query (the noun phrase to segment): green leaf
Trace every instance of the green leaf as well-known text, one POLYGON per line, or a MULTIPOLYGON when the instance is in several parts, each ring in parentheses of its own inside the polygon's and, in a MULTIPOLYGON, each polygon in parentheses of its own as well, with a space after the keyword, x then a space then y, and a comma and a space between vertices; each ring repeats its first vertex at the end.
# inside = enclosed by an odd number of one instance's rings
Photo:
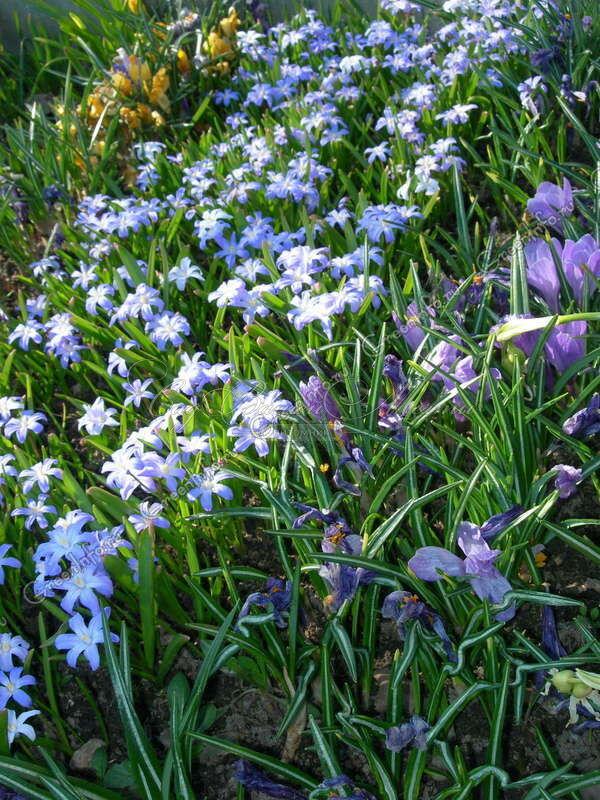
POLYGON ((240 758, 246 759, 256 764, 263 769, 276 774, 289 781, 296 782, 306 789, 312 790, 317 787, 317 782, 300 770, 275 758, 259 753, 241 745, 229 741, 199 733, 188 732, 188 736, 211 747, 215 747, 240 758))
MULTIPOLYGON (((137 785, 148 800, 161 800, 161 781, 159 775, 157 758, 143 729, 130 699, 129 678, 125 677, 116 655, 115 648, 110 635, 110 629, 107 616, 102 612, 102 618, 104 638, 104 646, 108 668, 116 698, 117 706, 127 741, 129 758, 137 785)), ((121 638, 123 647, 123 640, 127 638, 125 626, 123 623, 121 638)))
POLYGON ((154 530, 145 529, 139 534, 138 545, 139 587, 139 605, 143 646, 146 664, 151 671, 154 665, 156 621, 155 581, 156 566, 154 562, 154 530))

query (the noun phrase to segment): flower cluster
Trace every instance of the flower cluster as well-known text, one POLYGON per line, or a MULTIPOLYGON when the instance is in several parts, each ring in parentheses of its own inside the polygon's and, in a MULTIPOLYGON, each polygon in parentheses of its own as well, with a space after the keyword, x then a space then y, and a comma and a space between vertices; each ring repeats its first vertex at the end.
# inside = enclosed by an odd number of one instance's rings
POLYGON ((24 663, 28 658, 30 645, 21 637, 6 632, 0 634, 0 711, 7 709, 8 715, 7 725, 8 733, 8 744, 12 745, 16 737, 23 736, 32 741, 36 738, 35 730, 28 720, 32 717, 38 715, 40 711, 32 708, 32 699, 24 688, 35 685, 36 681, 32 675, 24 674, 24 667, 17 665, 24 663), (19 712, 8 706, 15 703, 17 707, 27 709, 19 712))

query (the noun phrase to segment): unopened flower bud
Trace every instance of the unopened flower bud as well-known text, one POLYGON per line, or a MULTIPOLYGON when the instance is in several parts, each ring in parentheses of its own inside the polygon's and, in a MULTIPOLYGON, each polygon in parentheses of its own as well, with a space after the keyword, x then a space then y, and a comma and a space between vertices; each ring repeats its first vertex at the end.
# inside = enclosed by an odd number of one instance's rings
POLYGON ((571 694, 573 683, 577 681, 574 670, 562 670, 554 675, 551 680, 552 685, 560 692, 567 695, 571 694))

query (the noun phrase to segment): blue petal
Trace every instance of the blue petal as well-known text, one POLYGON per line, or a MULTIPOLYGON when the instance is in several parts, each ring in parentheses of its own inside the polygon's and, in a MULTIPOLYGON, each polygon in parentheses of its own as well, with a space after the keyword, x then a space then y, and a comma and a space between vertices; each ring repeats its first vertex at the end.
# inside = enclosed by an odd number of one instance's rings
POLYGON ((436 581, 441 579, 440 572, 452 576, 459 576, 464 575, 464 564, 462 559, 443 548, 431 546, 418 549, 413 557, 409 560, 408 565, 415 575, 425 581, 436 581))

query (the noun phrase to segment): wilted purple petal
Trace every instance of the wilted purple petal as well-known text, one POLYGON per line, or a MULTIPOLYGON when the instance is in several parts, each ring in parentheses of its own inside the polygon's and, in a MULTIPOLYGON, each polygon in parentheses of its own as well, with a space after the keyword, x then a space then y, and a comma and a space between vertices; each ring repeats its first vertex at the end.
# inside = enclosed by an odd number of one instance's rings
POLYGON ((587 720, 583 722, 569 728, 570 731, 581 736, 586 730, 600 728, 600 720, 587 720))
POLYGON ((417 549, 415 555, 408 561, 408 566, 416 576, 426 581, 436 581, 442 578, 440 572, 451 576, 461 576, 465 574, 463 560, 441 547, 430 546, 417 549))
POLYGON ((464 522, 459 525, 457 540, 466 557, 463 563, 464 573, 468 576, 488 577, 494 575, 497 570, 492 566, 502 551, 490 549, 478 526, 468 522, 464 522))
POLYGON ((545 653, 553 660, 557 660, 566 656, 567 653, 560 640, 557 628, 554 610, 551 606, 547 605, 542 607, 542 647, 545 653))
POLYGON ((393 355, 388 353, 384 360, 383 375, 391 381, 393 387, 395 406, 397 407, 408 395, 408 381, 403 370, 402 361, 393 355))
MULTIPOLYGON (((329 790, 334 789, 344 788, 346 791, 344 795, 345 800, 377 800, 371 793, 357 787, 351 779, 344 775, 340 775, 333 778, 327 779, 322 782, 317 789, 325 789, 329 790), (350 794, 347 792, 353 792, 350 794)), ((337 794, 330 795, 332 800, 341 796, 337 794)))
POLYGON ((330 594, 325 600, 325 605, 330 612, 334 613, 340 608, 344 601, 353 599, 361 582, 361 576, 357 574, 359 571, 348 565, 335 562, 327 562, 321 566, 318 573, 326 582, 330 589, 330 594))
POLYGON ((577 412, 566 420, 563 425, 563 431, 569 435, 578 438, 582 438, 593 435, 600 432, 600 393, 595 393, 588 406, 577 412))
POLYGON ((457 659, 451 640, 447 634, 442 621, 438 614, 425 605, 417 596, 406 591, 394 591, 385 598, 382 608, 382 616, 386 619, 393 619, 396 623, 400 637, 403 641, 406 634, 405 626, 408 621, 416 620, 422 624, 426 630, 434 632, 440 638, 444 650, 449 661, 456 663, 457 659))
POLYGON ((577 484, 582 478, 583 473, 582 470, 566 464, 559 464, 553 468, 557 473, 554 484, 555 488, 559 491, 559 496, 563 499, 567 499, 576 493, 577 489, 577 484))
MULTIPOLYGON (((411 302, 407 307, 406 314, 403 321, 397 314, 393 314, 393 319, 399 331, 402 335, 410 349, 415 352, 424 340, 427 334, 420 325, 421 320, 420 315, 420 310, 415 302, 411 302)), ((430 318, 434 318, 436 316, 434 308, 428 307, 427 312, 430 318)), ((431 325, 431 319, 425 318, 424 325, 431 325)))
POLYGON ((292 527, 294 529, 302 528, 308 521, 317 521, 329 525, 337 523, 341 518, 338 512, 332 511, 326 509, 322 511, 301 503, 295 502, 294 506, 305 512, 294 520, 292 527))
POLYGON ((523 512, 522 506, 515 504, 505 511, 490 517, 480 528, 482 537, 487 540, 492 538, 501 532, 523 512))
POLYGON ((5 787, 0 784, 0 800, 28 800, 23 795, 5 787))
MULTIPOLYGON (((471 585, 476 595, 481 599, 486 599, 496 605, 501 604, 506 593, 512 589, 511 585, 507 579, 494 567, 492 576, 480 577, 473 577, 470 579, 471 585)), ((507 621, 513 618, 515 614, 515 606, 513 605, 504 611, 497 613, 494 617, 499 621, 507 621)))
POLYGON ((277 782, 270 776, 262 771, 246 760, 241 760, 235 763, 235 770, 234 775, 235 779, 245 787, 251 791, 261 792, 271 798, 278 800, 306 800, 306 793, 297 791, 288 786, 277 782))
POLYGON ((243 629, 239 622, 248 617, 253 607, 272 611, 274 623, 281 628, 286 627, 286 622, 282 614, 289 612, 291 601, 291 582, 286 582, 279 579, 269 578, 266 583, 265 591, 252 593, 247 597, 239 614, 237 628, 243 629))
POLYGON ((413 715, 409 722, 389 728, 386 733, 385 745, 387 749, 393 752, 399 752, 411 744, 419 750, 425 750, 427 746, 426 735, 431 726, 423 719, 417 715, 413 715))

